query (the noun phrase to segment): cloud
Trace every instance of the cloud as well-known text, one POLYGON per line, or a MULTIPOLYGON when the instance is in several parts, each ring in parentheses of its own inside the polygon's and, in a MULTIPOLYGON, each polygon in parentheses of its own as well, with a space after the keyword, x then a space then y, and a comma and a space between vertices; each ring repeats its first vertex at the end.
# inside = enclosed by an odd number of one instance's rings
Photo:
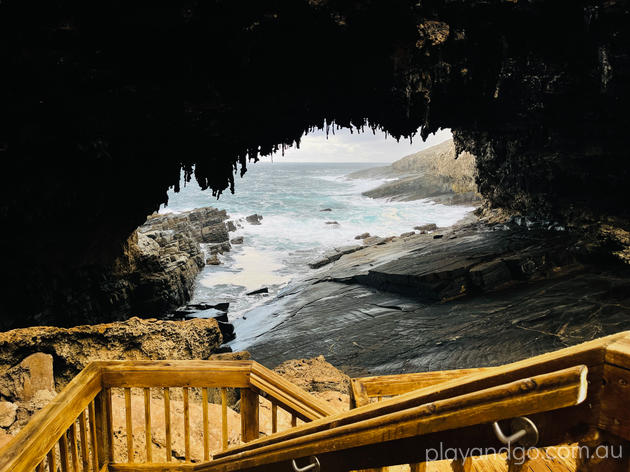
POLYGON ((344 129, 331 133, 327 138, 324 131, 317 131, 303 137, 299 149, 294 147, 286 150, 284 156, 280 153, 262 159, 263 161, 288 162, 368 162, 383 163, 395 161, 409 154, 414 153, 440 143, 452 137, 450 130, 441 130, 434 134, 429 136, 426 142, 422 142, 418 134, 411 144, 408 140, 397 141, 391 137, 386 138, 385 133, 378 131, 374 135, 371 130, 361 133, 344 129))

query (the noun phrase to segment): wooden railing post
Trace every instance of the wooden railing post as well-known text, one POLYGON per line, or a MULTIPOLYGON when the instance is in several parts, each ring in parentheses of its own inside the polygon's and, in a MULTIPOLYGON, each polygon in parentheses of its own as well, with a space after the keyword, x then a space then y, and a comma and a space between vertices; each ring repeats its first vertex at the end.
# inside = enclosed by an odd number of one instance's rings
POLYGON ((109 442, 110 437, 107 410, 107 398, 104 390, 101 390, 94 400, 95 432, 97 457, 99 470, 107 463, 112 460, 109 456, 110 447, 109 442))
POLYGON ((241 398, 241 406, 240 404, 242 441, 245 442, 249 442, 259 438, 259 403, 258 394, 249 388, 240 388, 241 398))

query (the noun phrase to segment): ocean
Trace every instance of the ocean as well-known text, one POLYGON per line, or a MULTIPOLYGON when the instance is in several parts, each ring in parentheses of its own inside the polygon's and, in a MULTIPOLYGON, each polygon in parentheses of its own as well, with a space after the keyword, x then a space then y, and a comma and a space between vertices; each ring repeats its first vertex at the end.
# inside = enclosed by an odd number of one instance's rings
POLYGON ((317 259, 325 252, 335 247, 360 243, 354 236, 367 232, 374 236, 386 237, 412 231, 414 226, 432 223, 442 226, 453 225, 474 208, 459 206, 446 206, 427 201, 398 202, 372 199, 360 194, 379 185, 385 180, 349 180, 345 176, 357 170, 388 164, 368 163, 293 163, 261 162, 250 165, 243 179, 237 177, 235 194, 223 193, 218 200, 208 191, 202 191, 193 179, 177 193, 170 191, 168 204, 161 207, 160 213, 179 212, 207 206, 226 210, 232 220, 238 220, 255 213, 264 216, 260 225, 243 224, 236 232, 230 233, 231 239, 243 235, 243 244, 233 246, 231 252, 220 255, 221 265, 204 267, 197 280, 192 303, 209 303, 230 302, 229 320, 238 319, 257 306, 262 305, 294 280, 308 275, 311 270, 307 264, 317 259), (268 288, 269 294, 245 295, 261 288, 268 288), (334 221, 339 224, 325 224, 334 221))

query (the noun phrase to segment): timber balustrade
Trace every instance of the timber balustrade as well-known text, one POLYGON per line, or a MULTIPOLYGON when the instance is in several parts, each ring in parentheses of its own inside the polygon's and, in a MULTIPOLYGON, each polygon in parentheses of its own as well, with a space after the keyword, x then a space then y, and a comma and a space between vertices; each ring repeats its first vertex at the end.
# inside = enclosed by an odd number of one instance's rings
POLYGON ((445 443, 452 448, 502 447, 492 432, 491 423, 527 415, 540 430, 539 446, 551 446, 600 434, 628 446, 630 439, 630 410, 626 409, 630 396, 630 333, 622 333, 500 367, 426 374, 358 379, 353 386, 359 408, 336 414, 330 407, 257 363, 248 361, 142 361, 96 362, 89 365, 0 452, 0 471, 186 471, 224 472, 235 471, 291 471, 293 459, 303 466, 315 455, 324 471, 364 470, 398 464, 411 464, 411 470, 423 470, 427 451, 445 443), (115 457, 111 392, 120 390, 125 406, 124 442, 127 446, 126 457, 115 457), (211 454, 208 427, 210 389, 220 389, 222 434, 219 452, 211 454), (228 444, 227 410, 228 389, 240 389, 241 444, 228 444), (163 402, 165 417, 163 458, 155 455, 151 417, 156 400, 163 402), (260 437, 259 408, 261 395, 271 402, 272 435, 260 437), (170 450, 175 427, 183 428, 184 456, 176 458, 170 450), (191 431, 191 405, 201 403, 203 431, 191 431), (278 431, 278 412, 283 410, 292 416, 290 429, 278 431), (203 447, 203 460, 192 462, 191 447, 203 447), (144 417, 143 435, 133 434, 134 420, 144 417), (183 412, 175 416, 171 405, 176 396, 183 404, 183 412), (132 410, 143 402, 143 413, 134 415, 132 410), (368 401, 382 396, 382 402, 368 401))
POLYGON ((177 463, 177 467, 191 462, 191 412, 193 403, 201 404, 203 460, 210 461, 209 396, 218 388, 221 402, 221 449, 228 450, 228 389, 240 389, 241 441, 246 442, 259 438, 259 396, 270 400, 272 408, 272 433, 277 433, 279 411, 290 415, 292 424, 310 421, 330 415, 333 411, 328 404, 310 395, 261 365, 250 361, 110 361, 91 363, 45 408, 36 414, 22 431, 3 449, 0 458, 0 471, 41 471, 58 472, 101 471, 114 462, 134 464, 139 450, 144 464, 162 464, 177 463), (124 399, 125 420, 124 429, 126 448, 125 457, 116 457, 114 432, 113 391, 119 391, 124 399), (164 440, 163 457, 155 457, 152 433, 152 407, 157 399, 163 402, 164 440), (174 458, 172 452, 175 428, 179 428, 184 442, 184 458, 174 458), (142 397, 143 425, 134 424, 134 400, 142 397), (172 409, 175 396, 183 403, 183 418, 176 418, 172 409), (141 440, 134 433, 134 426, 143 426, 144 436, 141 440))

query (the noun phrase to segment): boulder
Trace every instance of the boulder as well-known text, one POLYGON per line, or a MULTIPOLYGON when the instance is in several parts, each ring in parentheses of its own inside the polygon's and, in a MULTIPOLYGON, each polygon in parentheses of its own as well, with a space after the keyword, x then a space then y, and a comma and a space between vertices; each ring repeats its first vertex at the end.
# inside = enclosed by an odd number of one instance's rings
POLYGON ((211 255, 212 254, 222 254, 225 252, 229 252, 231 249, 231 245, 229 241, 213 244, 208 244, 207 247, 211 255))
POLYGON ((420 231, 433 231, 437 229, 438 228, 436 224, 432 223, 423 225, 417 226, 415 226, 414 229, 420 231))
POLYGON ((17 415, 17 411, 18 407, 15 403, 4 401, 0 402, 0 427, 7 428, 11 426, 15 422, 17 415))
POLYGON ((219 259, 217 253, 213 254, 208 258, 206 260, 206 264, 209 265, 220 265, 221 263, 221 261, 219 259))
POLYGON ((265 294, 269 293, 269 291, 267 287, 263 287, 263 288, 258 289, 247 293, 246 295, 250 295, 265 294))
POLYGON ((243 236, 239 236, 239 237, 234 238, 229 242, 232 244, 243 244, 244 240, 244 238, 243 236))
POLYGON ((330 208, 327 208, 320 210, 320 212, 330 212, 333 210, 330 208))
POLYGON ((416 234, 414 231, 409 231, 411 232, 406 232, 401 234, 400 237, 402 238, 412 236, 416 234))
POLYGON ((260 225, 263 218, 263 216, 262 215, 254 214, 252 215, 250 215, 245 218, 247 222, 253 225, 260 225))
POLYGON ((363 244, 367 246, 373 245, 382 244, 386 242, 386 238, 384 238, 377 236, 371 236, 363 239, 363 244))
POLYGON ((370 237, 371 236, 370 233, 366 232, 359 235, 355 236, 354 240, 363 240, 370 237))
POLYGON ((222 243, 229 240, 229 237, 227 225, 223 223, 219 223, 201 228, 201 243, 222 243))
POLYGON ((232 340, 236 337, 234 326, 233 324, 228 322, 217 320, 218 326, 224 342, 228 342, 232 340))
POLYGON ((347 410, 349 406, 351 390, 350 377, 326 361, 325 356, 321 355, 315 358, 292 360, 286 361, 277 366, 274 371, 297 386, 319 398, 330 403, 338 410, 347 410))
POLYGON ((326 221, 325 224, 328 225, 338 225, 340 224, 336 221, 326 221))
POLYGON ((49 354, 40 353, 31 354, 17 365, 7 370, 0 378, 0 394, 5 398, 15 401, 30 401, 37 391, 43 390, 55 392, 55 385, 53 373, 53 357, 49 354))
POLYGON ((310 268, 315 269, 322 267, 335 261, 339 259, 344 255, 352 253, 364 248, 360 245, 354 245, 352 246, 346 246, 338 248, 335 248, 327 252, 319 259, 315 261, 308 264, 310 268))

